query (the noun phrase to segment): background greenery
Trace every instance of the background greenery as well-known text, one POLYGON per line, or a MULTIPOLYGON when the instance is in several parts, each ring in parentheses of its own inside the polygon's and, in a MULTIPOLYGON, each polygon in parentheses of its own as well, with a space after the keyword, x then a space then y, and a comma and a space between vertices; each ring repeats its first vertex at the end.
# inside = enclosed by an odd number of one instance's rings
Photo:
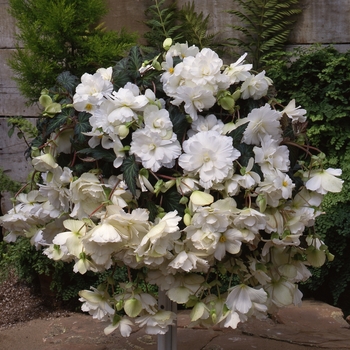
MULTIPOLYGON (((309 123, 308 135, 312 144, 319 147, 327 156, 328 166, 343 169, 344 189, 340 194, 327 195, 323 208, 326 214, 317 219, 316 228, 335 257, 333 262, 313 271, 314 276, 301 287, 305 295, 342 307, 345 314, 350 314, 350 300, 346 297, 350 291, 350 203, 349 198, 350 154, 349 150, 350 126, 349 120, 350 82, 350 53, 338 53, 333 47, 320 48, 316 46, 306 51, 297 51, 287 54, 284 49, 291 28, 300 12, 299 1, 291 0, 281 2, 274 0, 232 0, 241 5, 239 10, 228 10, 232 15, 232 26, 245 36, 244 41, 233 38, 224 43, 218 43, 216 33, 208 35, 209 17, 195 11, 193 1, 179 9, 174 5, 166 8, 164 0, 154 0, 145 13, 145 22, 149 30, 144 36, 148 43, 141 48, 147 55, 160 50, 164 39, 170 36, 177 41, 187 41, 200 47, 210 47, 218 51, 238 45, 249 53, 248 60, 255 63, 255 68, 267 69, 267 75, 273 79, 280 101, 286 105, 292 98, 308 111, 309 123), (238 26, 237 18, 241 20, 245 26, 238 26)), ((59 87, 61 81, 66 87, 84 72, 94 72, 98 67, 111 66, 124 57, 137 40, 137 34, 124 31, 110 33, 98 23, 107 10, 103 0, 9 0, 12 16, 16 19, 19 30, 18 38, 24 45, 24 50, 18 49, 9 63, 17 76, 17 83, 23 95, 32 103, 37 101, 43 88, 59 87)), ((0 243, 0 269, 3 278, 10 267, 14 267, 20 278, 36 284, 40 275, 50 275, 51 289, 57 299, 75 303, 78 291, 100 283, 104 275, 89 273, 85 275, 74 274, 71 265, 52 261, 30 246, 28 239, 22 239, 14 244, 0 243)), ((20 136, 27 130, 24 120, 13 118, 11 131, 18 130, 20 136)), ((39 135, 31 135, 40 143, 39 137, 46 137, 48 122, 44 120, 38 123, 39 135)), ((7 189, 10 180, 0 170, 0 185, 7 189)), ((126 281, 125 270, 121 269, 114 272, 117 281, 126 281)), ((86 124, 86 115, 81 115, 77 120, 77 131, 86 124)), ((123 64, 130 64, 130 55, 118 63, 117 71, 123 72, 123 64)), ((122 74, 115 77, 117 84, 122 84, 122 74)), ((10 183, 14 192, 18 190, 19 184, 10 183)), ((134 48, 130 54, 140 54, 134 48)), ((83 140, 77 139, 77 148, 83 140)), ((56 98, 65 98, 62 94, 56 98)))
POLYGON ((267 73, 274 81, 278 96, 282 103, 288 103, 292 98, 308 112, 308 125, 307 134, 312 145, 317 147, 325 153, 328 163, 324 167, 341 168, 343 172, 342 177, 344 183, 342 192, 338 194, 327 194, 323 204, 324 215, 316 219, 316 230, 323 238, 330 251, 335 255, 334 261, 326 263, 322 268, 313 270, 313 277, 301 287, 306 296, 311 296, 341 307, 346 315, 350 313, 350 300, 348 296, 350 292, 350 202, 350 117, 350 52, 342 53, 330 46, 326 47, 316 45, 307 50, 299 49, 288 54, 283 54, 280 60, 272 61, 267 69, 267 73))

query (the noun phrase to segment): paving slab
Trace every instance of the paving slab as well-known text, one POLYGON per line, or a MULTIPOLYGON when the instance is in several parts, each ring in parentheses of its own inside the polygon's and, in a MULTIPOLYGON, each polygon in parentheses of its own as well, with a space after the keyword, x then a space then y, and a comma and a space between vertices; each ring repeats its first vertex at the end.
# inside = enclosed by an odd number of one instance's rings
MULTIPOLYGON (((245 350, 249 349, 270 350, 276 350, 329 349, 333 350, 350 349, 350 329, 340 309, 334 307, 324 303, 305 300, 301 307, 290 307, 282 309, 274 317, 263 320, 252 319, 241 325, 235 330, 229 329, 215 329, 189 328, 189 313, 185 311, 178 312, 177 341, 179 350, 245 350)), ((117 331, 105 337, 103 330, 108 323, 93 320, 91 316, 79 313, 73 313, 66 317, 33 320, 7 329, 0 330, 0 350, 157 350, 157 337, 145 334, 142 330, 135 328, 129 338, 123 338, 117 331)))

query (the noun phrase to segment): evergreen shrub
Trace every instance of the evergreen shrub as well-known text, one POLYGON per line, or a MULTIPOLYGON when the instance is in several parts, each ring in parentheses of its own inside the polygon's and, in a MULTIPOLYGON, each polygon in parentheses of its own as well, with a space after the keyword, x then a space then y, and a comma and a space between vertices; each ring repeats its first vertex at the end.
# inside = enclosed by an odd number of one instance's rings
POLYGON ((328 167, 341 168, 343 172, 342 177, 344 184, 342 192, 337 194, 327 194, 323 205, 324 215, 319 216, 316 221, 316 230, 323 238, 330 251, 335 255, 335 261, 326 263, 323 267, 314 271, 314 277, 303 286, 303 290, 306 296, 311 296, 341 307, 346 315, 350 313, 350 301, 348 297, 350 290, 350 200, 350 96, 350 52, 341 53, 331 46, 323 47, 316 45, 305 51, 300 49, 288 54, 284 60, 271 62, 267 70, 268 74, 274 81, 278 96, 282 103, 287 102, 294 98, 297 105, 301 105, 307 110, 309 122, 307 133, 311 144, 316 146, 324 152, 328 161, 328 167))

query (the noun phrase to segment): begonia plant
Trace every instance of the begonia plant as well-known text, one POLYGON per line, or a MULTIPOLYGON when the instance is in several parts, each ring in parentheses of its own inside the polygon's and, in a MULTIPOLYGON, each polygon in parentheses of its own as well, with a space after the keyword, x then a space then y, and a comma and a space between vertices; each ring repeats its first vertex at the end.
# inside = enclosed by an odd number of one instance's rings
POLYGON ((307 122, 306 112, 293 100, 286 106, 281 106, 275 98, 272 81, 262 72, 254 72, 251 64, 245 64, 245 55, 228 65, 212 49, 202 49, 183 43, 173 43, 167 39, 164 52, 146 61, 138 47, 133 48, 128 56, 113 67, 101 68, 94 74, 84 74, 79 81, 66 72, 59 77, 57 90, 44 90, 40 99, 44 109, 39 128, 41 135, 33 141, 31 149, 32 163, 36 174, 41 174, 29 192, 18 194, 13 209, 0 218, 1 223, 8 231, 7 242, 15 241, 18 236, 26 236, 51 259, 74 262, 74 271, 78 273, 112 271, 122 266, 127 266, 129 280, 116 286, 111 277, 97 288, 81 291, 82 310, 88 312, 96 319, 109 321, 105 334, 118 329, 123 336, 129 336, 133 326, 143 327, 148 334, 164 334, 176 319, 176 313, 159 308, 156 294, 141 285, 154 285, 172 301, 190 308, 191 326, 217 326, 234 328, 252 316, 261 318, 281 307, 301 302, 302 295, 297 284, 310 278, 309 266, 320 266, 333 257, 314 230, 315 217, 322 214, 322 198, 328 192, 338 192, 342 190, 341 169, 324 169, 324 155, 308 144, 305 134, 307 122))

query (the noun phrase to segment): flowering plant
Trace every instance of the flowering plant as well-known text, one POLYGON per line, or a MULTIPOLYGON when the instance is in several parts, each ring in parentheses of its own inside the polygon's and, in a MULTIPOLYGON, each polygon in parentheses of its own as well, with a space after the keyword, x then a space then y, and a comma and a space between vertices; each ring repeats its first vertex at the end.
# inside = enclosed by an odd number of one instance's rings
POLYGON ((272 96, 272 81, 263 72, 253 73, 251 64, 244 64, 245 55, 228 65, 211 49, 172 43, 167 39, 165 52, 146 62, 139 49, 134 47, 128 56, 113 67, 98 69, 95 74, 83 74, 80 84, 67 72, 59 77, 57 92, 43 91, 40 102, 45 109, 40 123, 41 136, 33 142, 31 150, 33 167, 40 176, 31 191, 17 195, 16 204, 0 221, 8 231, 6 241, 15 241, 18 236, 26 236, 51 259, 75 262, 73 271, 84 274, 88 270, 100 272, 127 266, 129 281, 116 286, 111 278, 97 288, 81 291, 82 310, 101 320, 110 320, 106 335, 118 328, 123 336, 129 336, 134 322, 151 334, 164 334, 176 318, 176 313, 158 308, 156 295, 139 287, 142 281, 155 285, 174 302, 191 308, 191 325, 233 327, 252 316, 261 317, 281 307, 302 302, 298 282, 307 280, 311 274, 306 266, 320 266, 332 256, 313 228, 316 217, 321 214, 322 197, 328 192, 340 192, 342 187, 341 169, 323 168, 326 159, 306 141, 306 111, 296 106, 294 99, 284 108, 272 96))

